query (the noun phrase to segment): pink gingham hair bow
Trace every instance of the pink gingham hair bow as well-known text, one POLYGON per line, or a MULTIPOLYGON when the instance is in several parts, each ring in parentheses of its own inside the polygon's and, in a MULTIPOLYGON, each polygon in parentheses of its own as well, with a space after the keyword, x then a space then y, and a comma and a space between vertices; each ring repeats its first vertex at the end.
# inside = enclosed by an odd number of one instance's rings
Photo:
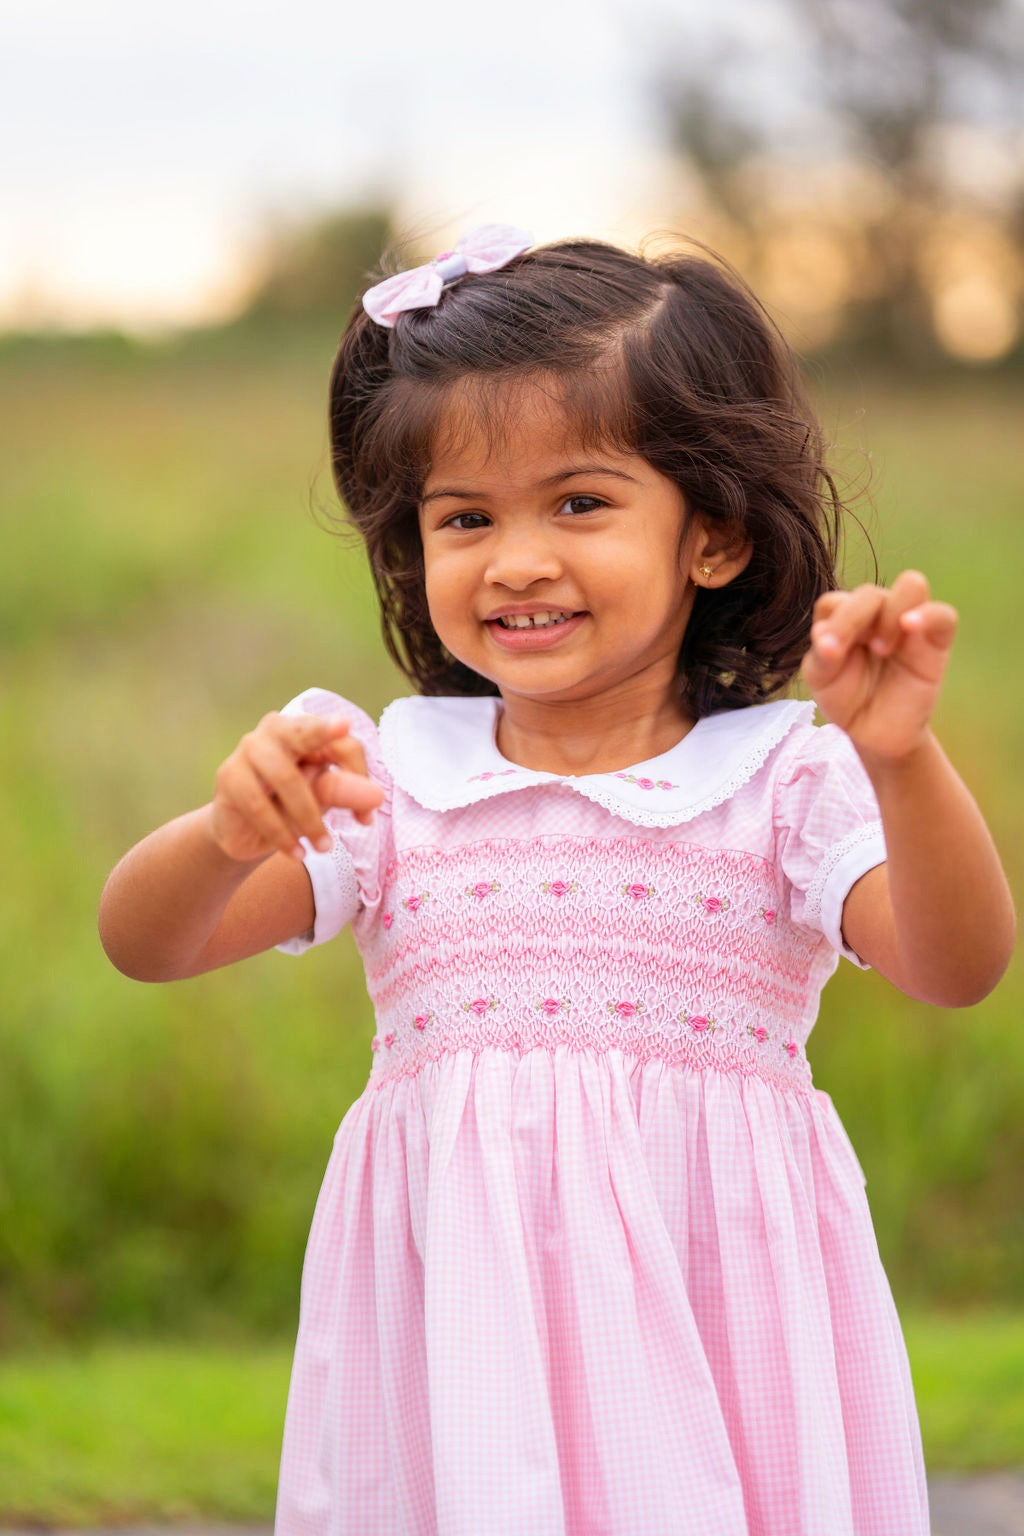
POLYGON ((363 308, 374 321, 386 327, 393 327, 399 314, 403 311, 436 305, 445 286, 467 273, 486 273, 500 269, 514 257, 529 248, 533 242, 531 235, 516 227, 498 224, 477 226, 462 236, 453 249, 436 257, 429 263, 395 275, 372 287, 363 296, 363 308))

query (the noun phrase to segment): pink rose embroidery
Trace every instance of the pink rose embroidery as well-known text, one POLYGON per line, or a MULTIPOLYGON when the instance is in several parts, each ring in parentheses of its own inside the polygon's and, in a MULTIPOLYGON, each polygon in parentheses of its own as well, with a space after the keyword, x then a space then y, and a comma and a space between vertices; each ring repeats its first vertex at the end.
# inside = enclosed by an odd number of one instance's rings
POLYGON ((471 776, 465 781, 468 783, 479 781, 488 781, 497 777, 517 773, 521 770, 511 767, 506 769, 498 771, 485 771, 471 776))
POLYGON ((610 1012, 624 1018, 631 1018, 644 1012, 643 1004, 627 1000, 622 1000, 618 1002, 608 1002, 607 1007, 610 1012))
POLYGON ((708 896, 698 895, 695 899, 696 903, 711 915, 717 915, 729 908, 730 903, 727 899, 712 895, 708 896))
POLYGON ((473 896, 478 900, 482 900, 491 894, 498 891, 500 887, 497 882, 487 882, 481 881, 465 888, 465 894, 473 896))
POLYGON ((790 1059, 795 1059, 798 1054, 798 1045, 793 1041, 786 1042, 784 1047, 790 1059))
POLYGON ((690 1015, 684 1012, 679 1015, 680 1021, 689 1026, 696 1034, 701 1035, 714 1032, 716 1027, 716 1021, 713 1017, 700 1014, 690 1015))
POLYGON ((571 1005, 569 999, 558 999, 550 997, 540 1000, 536 1007, 547 1016, 552 1017, 560 1012, 567 1011, 571 1005))
POLYGON ((766 1028, 762 1025, 753 1026, 748 1024, 747 1031, 759 1044, 765 1043, 769 1037, 766 1028))
POLYGON ((414 1027, 418 1030, 423 1031, 428 1023, 433 1019, 433 1013, 418 1013, 413 1020, 414 1027))
POLYGON ((568 883, 562 879, 542 883, 541 889, 544 893, 559 897, 575 893, 579 887, 576 882, 568 883))
POLYGON ((770 925, 773 924, 776 918, 776 909, 760 907, 759 912, 765 922, 770 925))
POLYGON ((624 781, 632 783, 647 791, 655 789, 668 790, 678 788, 676 784, 669 781, 660 779, 656 781, 646 777, 639 777, 635 775, 623 772, 618 772, 613 776, 624 781))
POLYGON ((389 1032, 385 1034, 383 1044, 390 1049, 394 1041, 394 1032, 389 1032))
POLYGON ((654 888, 638 882, 637 883, 625 884, 621 887, 622 893, 637 901, 649 898, 656 894, 654 888))
POLYGON ((481 997, 467 1002, 463 1003, 463 1010, 474 1012, 479 1017, 491 1010, 492 1011, 498 1007, 497 1000, 493 998, 487 999, 481 997))
POLYGON ((370 1041, 371 1050, 375 1052, 378 1050, 380 1042, 378 1036, 374 1035, 370 1041))
POLYGON ((421 892, 423 893, 414 894, 407 898, 403 902, 403 906, 412 913, 416 913, 430 897, 430 892, 421 892))
POLYGON ((389 912, 385 912, 382 916, 382 924, 385 930, 390 930, 394 921, 393 913, 389 912))

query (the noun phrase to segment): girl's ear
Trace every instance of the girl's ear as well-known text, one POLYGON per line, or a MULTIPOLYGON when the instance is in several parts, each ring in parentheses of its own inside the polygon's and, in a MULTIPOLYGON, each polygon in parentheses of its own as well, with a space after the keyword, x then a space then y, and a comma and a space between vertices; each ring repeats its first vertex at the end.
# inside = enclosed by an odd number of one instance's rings
POLYGON ((712 526, 700 523, 691 546, 691 556, 688 576, 696 587, 719 588, 731 581, 745 569, 753 553, 753 545, 746 537, 744 530, 738 526, 712 526))

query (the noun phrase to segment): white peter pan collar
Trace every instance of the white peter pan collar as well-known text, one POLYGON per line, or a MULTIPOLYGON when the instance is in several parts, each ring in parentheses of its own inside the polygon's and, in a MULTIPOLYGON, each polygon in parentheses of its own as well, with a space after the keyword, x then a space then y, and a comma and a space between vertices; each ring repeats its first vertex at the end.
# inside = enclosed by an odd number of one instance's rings
POLYGON ((397 699, 384 710, 380 724, 380 750, 393 780, 425 809, 440 812, 468 806, 518 789, 543 785, 566 786, 636 825, 664 827, 688 821, 724 802, 748 781, 792 728, 813 722, 815 703, 786 700, 717 713, 700 719, 683 740, 665 753, 621 771, 580 776, 563 776, 513 765, 497 751, 496 732, 502 704, 497 697, 413 697, 397 699))

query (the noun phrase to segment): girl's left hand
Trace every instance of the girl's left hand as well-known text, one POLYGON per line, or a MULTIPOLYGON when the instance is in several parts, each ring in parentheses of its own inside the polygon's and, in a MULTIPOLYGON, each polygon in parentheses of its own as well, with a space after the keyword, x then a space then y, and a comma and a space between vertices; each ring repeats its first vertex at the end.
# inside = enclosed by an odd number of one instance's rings
POLYGON ((902 571, 890 589, 869 585, 825 594, 816 602, 810 644, 800 672, 826 719, 846 730, 860 753, 889 761, 905 757, 925 740, 958 622, 957 611, 947 604, 930 600, 929 583, 919 571, 902 571))

